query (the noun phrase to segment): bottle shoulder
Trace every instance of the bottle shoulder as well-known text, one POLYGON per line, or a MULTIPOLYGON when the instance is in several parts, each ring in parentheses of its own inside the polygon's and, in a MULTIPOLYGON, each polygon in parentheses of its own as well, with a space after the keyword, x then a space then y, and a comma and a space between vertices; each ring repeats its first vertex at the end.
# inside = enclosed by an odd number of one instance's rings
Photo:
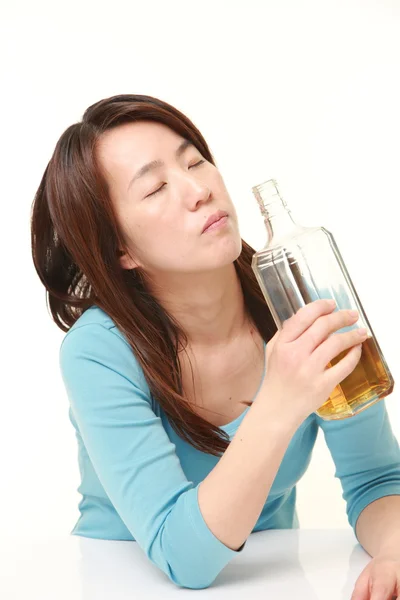
POLYGON ((304 245, 306 245, 311 242, 317 237, 324 237, 333 238, 332 234, 329 230, 322 226, 305 227, 299 226, 292 230, 289 234, 281 236, 278 238, 269 239, 263 248, 256 252, 257 256, 263 254, 272 250, 276 250, 280 248, 285 248, 289 249, 292 247, 298 247, 304 245))

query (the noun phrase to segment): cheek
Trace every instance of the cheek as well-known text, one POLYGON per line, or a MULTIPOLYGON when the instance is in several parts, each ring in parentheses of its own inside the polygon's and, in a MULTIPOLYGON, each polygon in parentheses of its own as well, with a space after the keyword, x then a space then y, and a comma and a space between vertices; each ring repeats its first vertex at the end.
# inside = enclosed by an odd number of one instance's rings
POLYGON ((221 173, 217 170, 215 170, 214 177, 214 184, 220 189, 227 193, 227 190, 224 179, 223 178, 221 173))
POLYGON ((190 241, 190 236, 182 230, 182 226, 177 219, 166 218, 160 214, 158 218, 149 219, 145 222, 141 222, 136 228, 135 239, 137 239, 139 246, 142 250, 152 256, 156 260, 180 254, 190 241))

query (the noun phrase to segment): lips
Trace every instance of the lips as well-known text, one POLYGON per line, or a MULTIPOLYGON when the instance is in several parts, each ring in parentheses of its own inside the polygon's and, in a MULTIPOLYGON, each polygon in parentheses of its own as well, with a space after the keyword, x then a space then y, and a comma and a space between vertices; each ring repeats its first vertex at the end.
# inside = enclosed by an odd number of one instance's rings
POLYGON ((228 216, 227 212, 222 210, 218 210, 218 211, 212 214, 207 220, 203 228, 202 233, 209 227, 214 223, 218 221, 222 218, 228 216))

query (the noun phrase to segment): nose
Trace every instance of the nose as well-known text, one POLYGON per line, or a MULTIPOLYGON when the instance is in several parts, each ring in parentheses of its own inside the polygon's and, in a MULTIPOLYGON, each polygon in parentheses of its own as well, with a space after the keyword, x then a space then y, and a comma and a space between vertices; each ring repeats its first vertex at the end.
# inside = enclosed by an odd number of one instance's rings
POLYGON ((209 201, 211 196, 211 191, 205 182, 199 180, 190 175, 188 175, 186 179, 186 183, 187 184, 183 185, 182 193, 184 201, 189 209, 193 211, 197 210, 199 206, 209 201))

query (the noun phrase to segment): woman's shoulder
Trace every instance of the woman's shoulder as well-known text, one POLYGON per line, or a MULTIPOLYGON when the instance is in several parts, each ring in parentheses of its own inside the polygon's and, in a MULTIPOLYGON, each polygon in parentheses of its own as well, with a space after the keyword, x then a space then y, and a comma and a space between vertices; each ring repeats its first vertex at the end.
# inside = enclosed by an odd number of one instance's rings
POLYGON ((83 313, 75 322, 66 333, 62 339, 61 346, 65 344, 66 340, 70 337, 78 338, 84 340, 89 340, 95 332, 97 337, 102 335, 103 337, 110 338, 110 334, 115 334, 125 341, 129 345, 126 338, 109 315, 102 309, 95 304, 84 311, 83 313))
POLYGON ((110 328, 115 327, 115 323, 107 313, 97 305, 92 305, 91 307, 87 308, 66 333, 65 337, 69 335, 73 332, 85 326, 90 325, 99 325, 107 329, 112 329, 110 328))
POLYGON ((83 313, 65 334, 61 342, 59 351, 60 363, 63 372, 75 373, 79 369, 88 368, 88 363, 94 361, 98 364, 118 372, 141 386, 147 390, 147 386, 142 369, 126 337, 107 313, 97 306, 92 306, 83 313))
POLYGON ((129 418, 135 419, 139 411, 148 405, 154 412, 153 399, 142 368, 133 349, 121 331, 104 311, 96 307, 91 307, 84 312, 64 336, 59 349, 59 367, 75 419, 79 418, 81 423, 103 423, 115 424, 118 415, 125 415, 120 419, 129 418))

